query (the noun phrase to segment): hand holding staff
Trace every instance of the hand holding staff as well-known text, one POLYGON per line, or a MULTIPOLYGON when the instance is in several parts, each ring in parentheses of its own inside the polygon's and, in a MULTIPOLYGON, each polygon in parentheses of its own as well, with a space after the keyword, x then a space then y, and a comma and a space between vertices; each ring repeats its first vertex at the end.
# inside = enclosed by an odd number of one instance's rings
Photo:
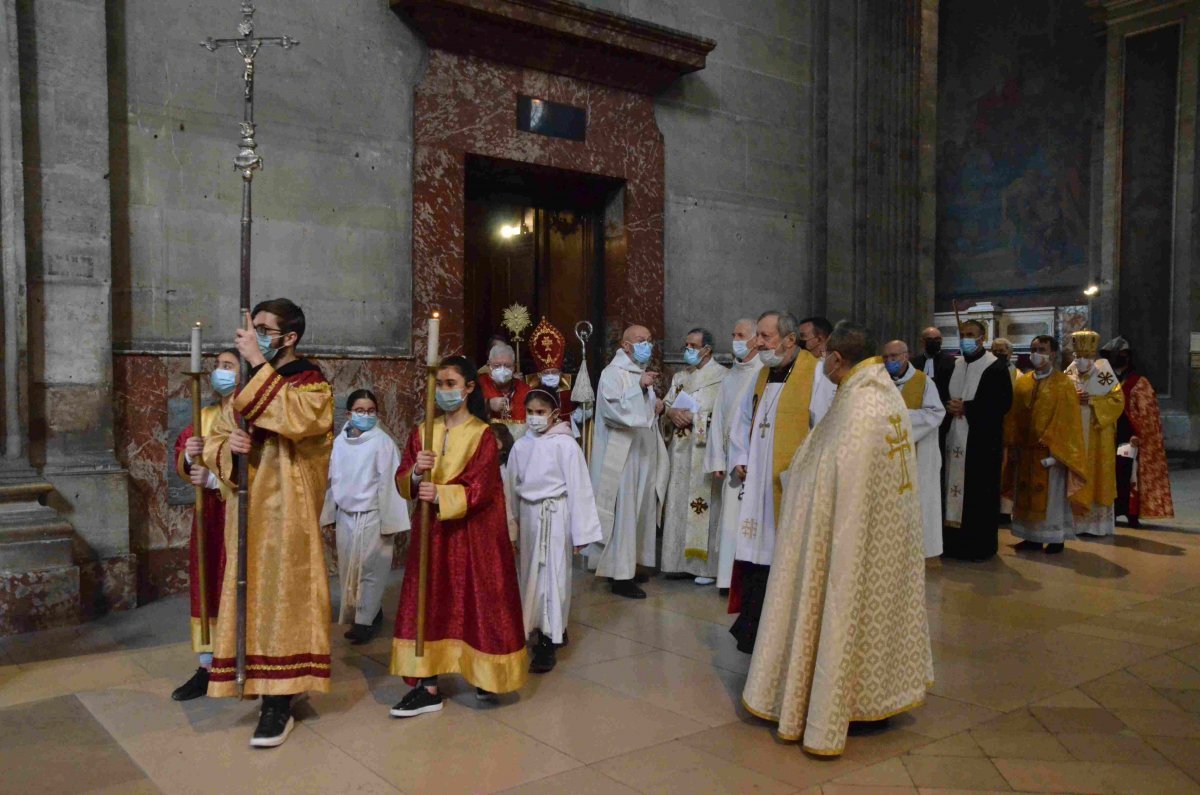
MULTIPOLYGON (((428 584, 429 535, 432 518, 432 502, 423 499, 419 503, 419 526, 420 530, 417 608, 417 622, 415 646, 415 657, 424 657, 427 582, 428 584)), ((427 376, 424 427, 423 452, 432 453, 433 441, 433 425, 435 405, 436 377, 439 361, 439 343, 440 321, 439 313, 435 311, 428 322, 427 376)), ((424 472, 421 477, 428 478, 432 472, 424 472)), ((423 487, 429 481, 423 481, 423 487)))

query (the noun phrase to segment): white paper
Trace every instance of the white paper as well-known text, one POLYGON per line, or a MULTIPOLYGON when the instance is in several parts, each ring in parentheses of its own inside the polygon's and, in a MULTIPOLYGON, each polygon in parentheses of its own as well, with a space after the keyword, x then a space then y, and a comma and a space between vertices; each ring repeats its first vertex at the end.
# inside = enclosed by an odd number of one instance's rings
POLYGON ((1135 460, 1137 459, 1137 449, 1131 443, 1125 443, 1117 446, 1117 454, 1119 457, 1123 457, 1135 460))
POLYGON ((700 410, 700 405, 690 394, 685 391, 681 390, 675 398, 671 408, 678 410, 684 410, 692 412, 694 414, 700 410))

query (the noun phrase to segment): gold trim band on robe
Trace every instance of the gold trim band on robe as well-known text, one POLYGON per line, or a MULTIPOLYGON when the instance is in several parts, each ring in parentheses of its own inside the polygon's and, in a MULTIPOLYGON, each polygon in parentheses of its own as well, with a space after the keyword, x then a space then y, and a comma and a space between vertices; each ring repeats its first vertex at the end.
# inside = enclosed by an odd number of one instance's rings
POLYGON ((393 675, 415 678, 425 678, 443 674, 459 673, 475 686, 494 693, 505 693, 517 691, 525 684, 528 672, 528 656, 525 648, 509 654, 491 654, 483 652, 458 639, 447 639, 425 642, 424 657, 415 657, 415 640, 395 638, 389 672, 393 675))

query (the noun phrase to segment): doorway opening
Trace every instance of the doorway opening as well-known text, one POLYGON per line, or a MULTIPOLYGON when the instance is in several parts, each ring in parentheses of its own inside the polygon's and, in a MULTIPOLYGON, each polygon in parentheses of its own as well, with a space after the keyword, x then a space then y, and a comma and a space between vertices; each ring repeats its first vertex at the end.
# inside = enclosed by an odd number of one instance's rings
MULTIPOLYGON (((580 365, 580 349, 574 328, 580 320, 590 321, 595 329, 587 351, 595 378, 605 335, 605 282, 606 214, 621 208, 624 181, 549 167, 472 155, 466 160, 464 250, 465 350, 482 364, 486 360, 488 337, 495 332, 510 336, 502 324, 503 310, 515 303, 527 307, 533 324, 523 336, 525 341, 543 315, 567 338, 565 372, 574 373, 580 365)), ((530 375, 533 366, 521 344, 521 371, 530 375)))

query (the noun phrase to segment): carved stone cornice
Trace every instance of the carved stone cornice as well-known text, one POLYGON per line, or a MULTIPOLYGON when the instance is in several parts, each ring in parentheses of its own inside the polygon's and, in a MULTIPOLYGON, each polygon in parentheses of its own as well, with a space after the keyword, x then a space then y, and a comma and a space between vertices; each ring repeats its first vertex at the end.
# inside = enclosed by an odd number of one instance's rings
POLYGON ((1121 24, 1140 17, 1153 14, 1160 14, 1167 10, 1175 7, 1187 5, 1195 0, 1086 0, 1086 5, 1094 10, 1092 16, 1097 21, 1110 26, 1121 24))
POLYGON ((568 76, 644 94, 657 94, 684 74, 704 69, 707 55, 717 44, 712 40, 580 4, 571 0, 391 0, 392 9, 402 14, 432 48, 568 76))

